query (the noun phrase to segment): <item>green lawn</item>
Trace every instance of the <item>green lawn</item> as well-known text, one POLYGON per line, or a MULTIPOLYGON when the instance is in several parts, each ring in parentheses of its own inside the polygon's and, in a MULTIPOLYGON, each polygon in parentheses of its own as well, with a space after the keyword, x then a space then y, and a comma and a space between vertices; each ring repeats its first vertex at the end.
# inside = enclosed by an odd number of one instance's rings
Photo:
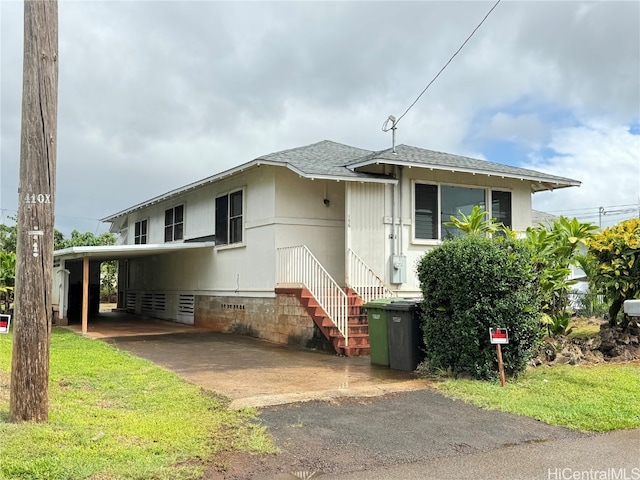
POLYGON ((49 424, 8 424, 11 341, 11 335, 0 335, 0 478, 5 479, 146 479, 197 479, 207 466, 218 461, 217 454, 228 451, 273 452, 274 448, 267 431, 257 424, 253 410, 233 411, 226 408, 224 400, 182 380, 174 374, 151 363, 114 348, 103 342, 84 338, 63 329, 54 329, 51 337, 49 408, 49 424))
POLYGON ((464 400, 484 408, 505 411, 532 417, 550 424, 563 426, 584 431, 606 431, 619 429, 640 428, 640 362, 625 364, 603 364, 591 366, 569 366, 539 367, 528 371, 516 380, 509 380, 504 388, 498 383, 469 380, 448 380, 437 384, 437 388, 447 396, 464 400))

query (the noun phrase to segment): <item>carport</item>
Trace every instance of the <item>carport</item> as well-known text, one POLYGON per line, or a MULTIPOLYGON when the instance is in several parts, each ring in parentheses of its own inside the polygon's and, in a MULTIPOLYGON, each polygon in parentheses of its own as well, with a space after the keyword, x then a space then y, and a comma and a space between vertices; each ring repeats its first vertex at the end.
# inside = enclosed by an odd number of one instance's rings
MULTIPOLYGON (((60 318, 67 318, 70 306, 72 314, 78 312, 81 319, 81 331, 83 335, 87 335, 87 325, 90 312, 97 313, 99 306, 100 282, 100 264, 105 261, 118 260, 121 267, 123 260, 155 255, 165 255, 182 251, 215 247, 215 242, 194 242, 192 243, 157 244, 90 246, 71 247, 54 252, 54 269, 52 294, 53 304, 57 306, 60 318)), ((127 271, 118 271, 118 308, 123 307, 123 296, 127 286, 127 271)))

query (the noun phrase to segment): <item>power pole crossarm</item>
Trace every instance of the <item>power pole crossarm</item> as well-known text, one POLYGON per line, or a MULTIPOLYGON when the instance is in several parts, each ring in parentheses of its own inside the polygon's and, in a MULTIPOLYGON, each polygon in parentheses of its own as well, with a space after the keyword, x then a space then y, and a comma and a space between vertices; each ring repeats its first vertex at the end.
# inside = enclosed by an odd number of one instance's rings
POLYGON ((51 298, 53 259, 55 182, 56 174, 58 69, 58 11, 57 0, 24 0, 24 46, 22 112, 18 222, 14 333, 11 380, 10 417, 13 422, 29 421, 44 422, 48 420, 49 347, 52 313, 51 298))

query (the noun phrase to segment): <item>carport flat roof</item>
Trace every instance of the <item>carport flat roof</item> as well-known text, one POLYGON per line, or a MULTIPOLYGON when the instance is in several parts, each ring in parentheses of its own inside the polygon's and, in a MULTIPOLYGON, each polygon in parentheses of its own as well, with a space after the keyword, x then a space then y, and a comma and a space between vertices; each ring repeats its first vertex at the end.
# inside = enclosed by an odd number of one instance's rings
POLYGON ((192 243, 149 244, 127 245, 89 246, 71 247, 59 250, 54 252, 54 258, 69 260, 87 257, 94 260, 100 260, 104 261, 152 255, 162 254, 195 249, 212 248, 215 246, 215 242, 194 242, 192 243))

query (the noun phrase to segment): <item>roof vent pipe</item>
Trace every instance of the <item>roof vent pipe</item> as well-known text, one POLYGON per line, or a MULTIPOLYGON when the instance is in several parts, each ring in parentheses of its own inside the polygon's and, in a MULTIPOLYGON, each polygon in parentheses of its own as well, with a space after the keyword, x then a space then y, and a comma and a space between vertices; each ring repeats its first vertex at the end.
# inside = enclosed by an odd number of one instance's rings
POLYGON ((395 117, 393 115, 389 115, 389 116, 382 126, 382 131, 386 132, 390 130, 392 131, 392 152, 393 154, 397 154, 396 150, 395 149, 395 132, 397 128, 396 125, 397 121, 395 117), (389 127, 389 123, 391 124, 389 127))

